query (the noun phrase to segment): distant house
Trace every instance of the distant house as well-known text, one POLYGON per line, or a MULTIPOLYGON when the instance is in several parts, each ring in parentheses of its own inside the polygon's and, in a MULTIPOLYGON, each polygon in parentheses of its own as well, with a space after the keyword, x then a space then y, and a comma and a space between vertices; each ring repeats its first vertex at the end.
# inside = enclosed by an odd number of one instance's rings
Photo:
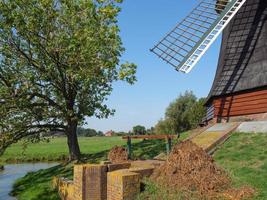
POLYGON ((110 130, 112 131, 109 131, 104 134, 106 137, 110 137, 114 136, 114 131, 110 130))

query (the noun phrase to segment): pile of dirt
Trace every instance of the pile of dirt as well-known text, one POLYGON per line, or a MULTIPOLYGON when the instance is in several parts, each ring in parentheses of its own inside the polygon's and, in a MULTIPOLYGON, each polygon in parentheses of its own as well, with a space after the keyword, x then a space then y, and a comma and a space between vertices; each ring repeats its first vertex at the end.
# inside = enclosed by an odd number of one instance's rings
POLYGON ((155 170, 151 178, 154 181, 161 185, 176 188, 180 190, 184 190, 196 192, 201 195, 208 196, 210 197, 220 193, 221 194, 228 189, 231 181, 228 175, 221 169, 215 165, 213 158, 206 153, 203 149, 199 147, 195 144, 190 141, 186 141, 176 145, 173 149, 168 158, 165 164, 155 170))
POLYGON ((227 190, 224 192, 224 196, 226 199, 233 200, 240 200, 245 199, 252 198, 255 193, 255 190, 253 188, 247 186, 237 189, 231 189, 227 190))
POLYGON ((123 162, 128 161, 128 154, 126 149, 122 147, 116 146, 114 147, 109 151, 108 156, 108 160, 112 162, 113 163, 119 163, 123 162))

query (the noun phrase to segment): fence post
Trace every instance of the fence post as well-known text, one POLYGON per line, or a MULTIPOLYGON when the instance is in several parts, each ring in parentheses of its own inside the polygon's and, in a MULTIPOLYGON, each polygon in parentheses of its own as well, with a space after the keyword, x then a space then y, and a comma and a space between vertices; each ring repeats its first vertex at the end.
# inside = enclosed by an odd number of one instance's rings
POLYGON ((130 136, 128 136, 127 141, 127 147, 128 155, 128 159, 131 159, 132 155, 132 149, 131 140, 130 136))
POLYGON ((171 151, 171 149, 172 141, 170 137, 166 137, 166 146, 167 156, 171 151))

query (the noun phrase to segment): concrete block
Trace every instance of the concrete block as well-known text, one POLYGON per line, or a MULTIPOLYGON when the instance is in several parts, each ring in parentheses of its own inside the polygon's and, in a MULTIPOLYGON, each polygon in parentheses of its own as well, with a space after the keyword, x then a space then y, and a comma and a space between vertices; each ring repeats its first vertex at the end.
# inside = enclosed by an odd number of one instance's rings
POLYGON ((235 125, 236 127, 236 123, 232 122, 234 123, 217 123, 215 124, 207 130, 205 131, 208 132, 215 132, 220 131, 218 132, 225 131, 226 131, 233 128, 235 125))
POLYGON ((241 123, 239 127, 237 129, 238 132, 251 133, 267 133, 267 121, 255 121, 253 122, 245 122, 241 123))
POLYGON ((118 171, 108 172, 107 183, 107 199, 110 200, 134 200, 140 192, 140 174, 132 172, 128 170, 116 170, 118 171))

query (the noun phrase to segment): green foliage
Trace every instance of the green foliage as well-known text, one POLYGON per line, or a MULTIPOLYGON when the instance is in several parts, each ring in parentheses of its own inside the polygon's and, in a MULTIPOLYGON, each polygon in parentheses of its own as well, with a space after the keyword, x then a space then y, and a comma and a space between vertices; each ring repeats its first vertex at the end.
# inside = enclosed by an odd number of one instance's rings
POLYGON ((148 129, 147 128, 146 133, 148 135, 153 135, 155 130, 155 129, 156 128, 152 127, 148 129))
POLYGON ((136 126, 134 126, 132 131, 134 135, 145 135, 146 133, 146 128, 144 126, 138 125, 136 126))
POLYGON ((172 122, 168 119, 163 119, 159 120, 155 127, 155 133, 158 134, 167 134, 167 135, 171 134, 175 134, 175 133, 172 127, 173 126, 172 122))
POLYGON ((119 132, 115 132, 114 131, 113 136, 126 136, 128 134, 126 132, 120 131, 119 132))
POLYGON ((186 91, 184 94, 179 96, 176 100, 171 103, 170 104, 166 110, 164 119, 161 119, 155 127, 155 132, 158 134, 175 134, 186 131, 191 129, 196 128, 201 121, 204 116, 206 111, 204 105, 205 100, 206 99, 202 98, 198 100, 194 94, 193 93, 193 92, 186 91))
POLYGON ((61 131, 66 133, 69 138, 70 151, 77 150, 73 153, 78 154, 76 131, 77 126, 83 124, 85 117, 93 117, 104 118, 114 113, 114 110, 108 108, 105 103, 112 90, 112 82, 119 80, 124 80, 132 85, 135 81, 136 66, 131 63, 121 63, 120 58, 124 50, 119 34, 119 28, 117 22, 117 17, 120 10, 117 3, 121 4, 122 0, 62 0, 6 0, 0 2, 0 106, 0 155, 7 147, 25 137, 37 141, 43 133, 54 131, 61 131))
POLYGON ((99 131, 97 131, 94 129, 86 128, 78 127, 77 130, 77 134, 78 136, 89 137, 100 136, 104 136, 103 132, 99 131))

